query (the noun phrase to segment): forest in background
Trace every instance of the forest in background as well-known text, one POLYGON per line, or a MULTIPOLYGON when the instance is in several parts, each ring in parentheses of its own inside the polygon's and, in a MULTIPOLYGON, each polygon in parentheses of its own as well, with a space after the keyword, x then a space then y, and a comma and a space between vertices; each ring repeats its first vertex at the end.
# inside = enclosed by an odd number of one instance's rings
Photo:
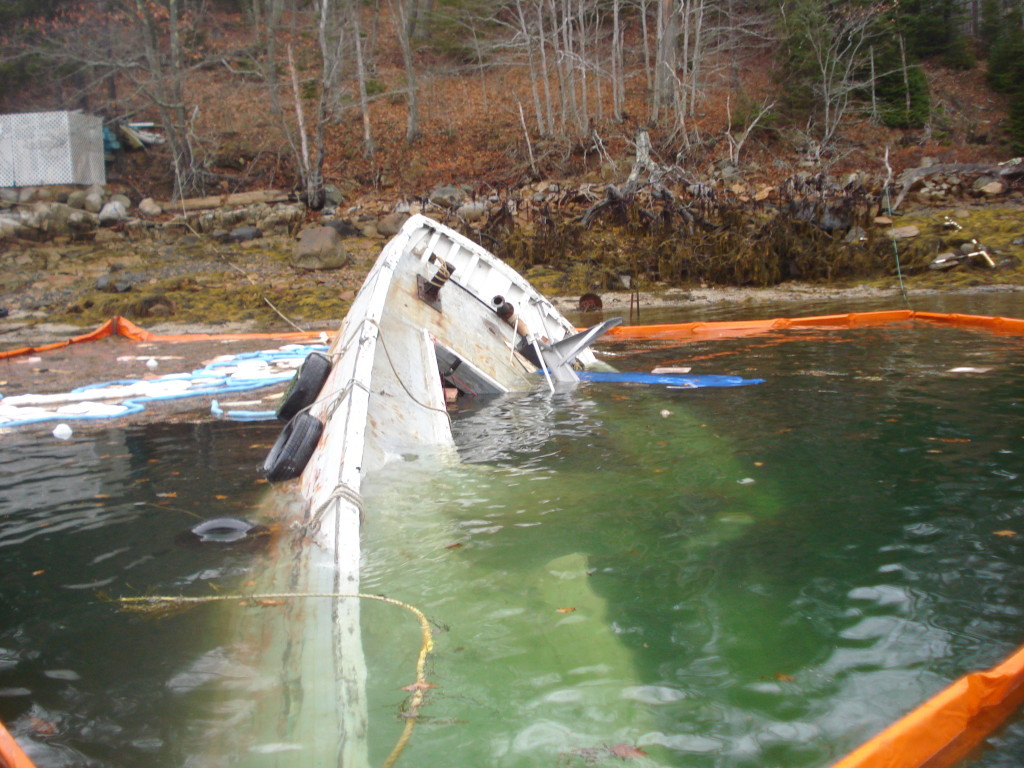
POLYGON ((944 161, 1000 160, 1024 149, 1024 30, 1017 0, 900 0, 888 2, 717 0, 0 0, 0 113, 79 108, 110 121, 153 121, 167 138, 163 147, 120 159, 112 175, 140 193, 184 197, 272 185, 295 187, 314 210, 323 205, 325 181, 350 194, 368 191, 418 195, 437 182, 492 189, 546 178, 629 173, 639 129, 644 128, 659 166, 698 181, 707 170, 726 166, 766 177, 787 177, 797 165, 829 173, 865 169, 876 174, 913 166, 928 154, 944 161))

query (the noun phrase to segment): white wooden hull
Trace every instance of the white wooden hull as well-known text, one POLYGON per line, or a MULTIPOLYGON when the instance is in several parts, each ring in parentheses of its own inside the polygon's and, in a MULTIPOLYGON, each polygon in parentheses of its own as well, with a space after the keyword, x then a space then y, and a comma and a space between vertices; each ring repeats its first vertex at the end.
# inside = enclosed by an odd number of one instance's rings
MULTIPOLYGON (((255 672, 267 678, 259 701, 246 709, 254 739, 240 739, 241 762, 248 765, 367 766, 366 674, 360 628, 360 600, 340 597, 359 593, 361 483, 366 474, 392 461, 418 457, 443 463, 457 461, 441 376, 454 365, 458 370, 449 377, 467 391, 495 392, 526 391, 544 384, 535 367, 514 350, 514 327, 496 315, 492 298, 500 295, 517 307, 516 318, 552 342, 573 335, 577 330, 523 278, 485 250, 451 230, 423 216, 414 216, 382 250, 328 352, 334 366, 311 413, 326 425, 317 449, 298 481, 275 490, 276 504, 290 497, 300 508, 261 589, 283 592, 340 596, 287 600, 274 618, 248 618, 242 634, 259 648, 252 648, 255 672), (432 275, 442 262, 455 271, 431 302, 420 297, 420 277, 432 275)), ((588 349, 578 357, 585 362, 593 359, 588 349)))

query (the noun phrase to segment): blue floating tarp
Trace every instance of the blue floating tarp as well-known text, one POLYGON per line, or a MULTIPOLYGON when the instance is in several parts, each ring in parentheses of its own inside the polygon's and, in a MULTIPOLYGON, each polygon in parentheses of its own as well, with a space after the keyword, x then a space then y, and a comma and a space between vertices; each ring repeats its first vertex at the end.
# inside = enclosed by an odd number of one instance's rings
POLYGON ((584 381, 616 383, 626 383, 658 385, 682 388, 735 387, 752 385, 764 383, 764 379, 746 379, 738 376, 724 375, 656 374, 636 372, 596 372, 584 371, 578 373, 579 378, 584 381))

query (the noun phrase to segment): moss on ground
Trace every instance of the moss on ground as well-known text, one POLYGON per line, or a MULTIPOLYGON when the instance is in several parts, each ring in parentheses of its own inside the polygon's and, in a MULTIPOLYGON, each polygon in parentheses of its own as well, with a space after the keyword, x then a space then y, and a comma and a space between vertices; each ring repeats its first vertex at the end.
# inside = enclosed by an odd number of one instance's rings
MULTIPOLYGON (((585 227, 578 216, 546 217, 541 224, 477 236, 548 296, 625 289, 624 275, 632 288, 647 291, 703 285, 769 287, 793 280, 832 286, 891 285, 898 268, 909 287, 953 290, 987 284, 1024 285, 1024 220, 1019 206, 984 206, 911 211, 897 218, 896 226, 915 225, 921 234, 894 242, 881 227, 862 221, 863 238, 849 238, 845 228, 830 232, 805 220, 767 209, 722 209, 688 220, 677 214, 643 218, 625 216, 585 227), (976 261, 942 272, 927 268, 936 255, 977 239, 1002 265, 992 270, 976 261)), ((352 266, 336 271, 306 272, 290 267, 291 241, 286 236, 269 237, 245 246, 225 246, 205 238, 187 236, 180 242, 124 241, 99 245, 50 245, 6 251, 0 255, 5 290, 32 313, 18 323, 55 322, 91 327, 118 313, 144 325, 159 322, 190 324, 245 322, 268 328, 283 327, 287 319, 310 328, 343 317, 384 241, 359 238, 345 242, 356 256, 352 266), (132 288, 123 294, 98 291, 95 281, 102 276, 128 278, 132 288)))

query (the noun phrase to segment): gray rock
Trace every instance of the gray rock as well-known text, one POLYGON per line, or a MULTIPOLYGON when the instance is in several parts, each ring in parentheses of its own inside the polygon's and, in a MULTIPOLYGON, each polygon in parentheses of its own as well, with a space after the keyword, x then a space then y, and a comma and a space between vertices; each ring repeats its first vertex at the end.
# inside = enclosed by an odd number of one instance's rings
POLYGON ((25 229, 32 230, 39 236, 31 239, 40 239, 71 236, 78 231, 71 225, 75 214, 83 213, 60 203, 47 203, 37 202, 29 208, 22 208, 20 217, 23 230, 19 236, 24 236, 25 229))
POLYGON ((301 204, 289 204, 267 209, 267 212, 257 215, 255 219, 257 227, 264 232, 269 232, 281 228, 289 229, 294 225, 302 221, 305 214, 305 207, 301 204))
POLYGON ((12 216, 0 216, 0 237, 17 237, 22 225, 20 218, 12 216))
POLYGON ((342 237, 358 237, 362 235, 362 230, 347 220, 341 219, 331 219, 323 222, 325 226, 331 227, 342 237))
POLYGON ((1000 190, 994 194, 999 194, 1006 189, 997 178, 987 175, 982 175, 975 179, 971 187, 971 192, 975 195, 982 195, 993 194, 990 192, 985 192, 985 188, 996 189, 1000 190), (991 185, 999 185, 999 187, 994 187, 991 185))
POLYGON ((379 219, 376 225, 376 229, 379 234, 385 237, 392 237, 397 234, 409 217, 409 213, 391 213, 379 219))
POLYGON ((96 290, 112 293, 122 293, 130 291, 132 287, 131 283, 126 277, 116 278, 109 275, 102 275, 96 280, 95 285, 96 290))
POLYGON ((1001 195, 1005 193, 1007 188, 1005 183, 999 180, 994 180, 978 188, 978 192, 982 195, 988 197, 992 197, 1001 195))
POLYGON ((855 243, 863 241, 867 239, 867 233, 861 226, 854 225, 849 230, 844 238, 844 242, 851 243, 855 243))
POLYGON ((109 202, 120 202, 124 207, 126 211, 131 208, 131 201, 129 197, 123 194, 118 193, 111 196, 109 202))
POLYGON ((151 198, 148 197, 139 202, 138 209, 141 214, 148 217, 153 217, 160 216, 163 212, 162 207, 151 198))
POLYGON ((335 184, 327 184, 324 186, 325 202, 325 207, 336 208, 344 201, 344 197, 340 189, 335 184))
POLYGON ((961 264, 964 258, 962 255, 951 251, 939 254, 933 261, 928 264, 928 269, 939 271, 943 271, 955 268, 961 264))
POLYGON ((76 190, 68 194, 67 203, 70 207, 83 210, 86 208, 86 200, 88 193, 84 190, 76 190))
POLYGON ((124 236, 115 230, 107 229, 100 229, 95 232, 93 239, 93 242, 97 244, 109 244, 119 242, 123 240, 124 236))
POLYGON ((292 261, 292 266, 306 270, 325 270, 338 269, 347 265, 350 259, 339 235, 333 228, 325 226, 319 226, 307 229, 302 232, 294 250, 292 261))
POLYGON ((49 237, 66 237, 72 234, 69 222, 73 210, 64 204, 56 203, 37 203, 41 213, 41 228, 49 237))
POLYGON ((233 228, 227 235, 226 242, 243 242, 259 238, 263 236, 262 231, 256 227, 251 225, 244 225, 233 228))
POLYGON ((442 185, 434 189, 429 196, 429 202, 440 207, 449 208, 458 208, 465 200, 465 194, 463 190, 454 186, 442 185))
POLYGON ((111 225, 116 224, 127 218, 127 208, 120 200, 112 200, 103 206, 99 213, 99 220, 101 225, 111 225))
POLYGON ((82 207, 86 210, 92 213, 99 213, 103 207, 103 196, 100 194, 92 191, 88 191, 85 196, 82 207))
POLYGON ((67 222, 69 230, 73 234, 84 234, 95 231, 100 225, 99 219, 97 215, 84 210, 76 210, 72 209, 68 216, 67 222))
POLYGON ((483 218, 487 212, 487 207, 485 203, 478 201, 464 203, 457 211, 458 216, 467 222, 474 222, 483 218))
POLYGON ((902 239, 906 239, 918 236, 920 233, 919 229, 914 225, 907 225, 900 227, 895 227, 889 230, 888 233, 891 238, 895 240, 902 239))
POLYGON ((18 196, 18 202, 24 204, 35 202, 37 199, 37 189, 34 187, 25 187, 20 189, 18 196))
POLYGON ((9 203, 17 203, 19 198, 18 191, 14 188, 0 188, 0 202, 9 203))

